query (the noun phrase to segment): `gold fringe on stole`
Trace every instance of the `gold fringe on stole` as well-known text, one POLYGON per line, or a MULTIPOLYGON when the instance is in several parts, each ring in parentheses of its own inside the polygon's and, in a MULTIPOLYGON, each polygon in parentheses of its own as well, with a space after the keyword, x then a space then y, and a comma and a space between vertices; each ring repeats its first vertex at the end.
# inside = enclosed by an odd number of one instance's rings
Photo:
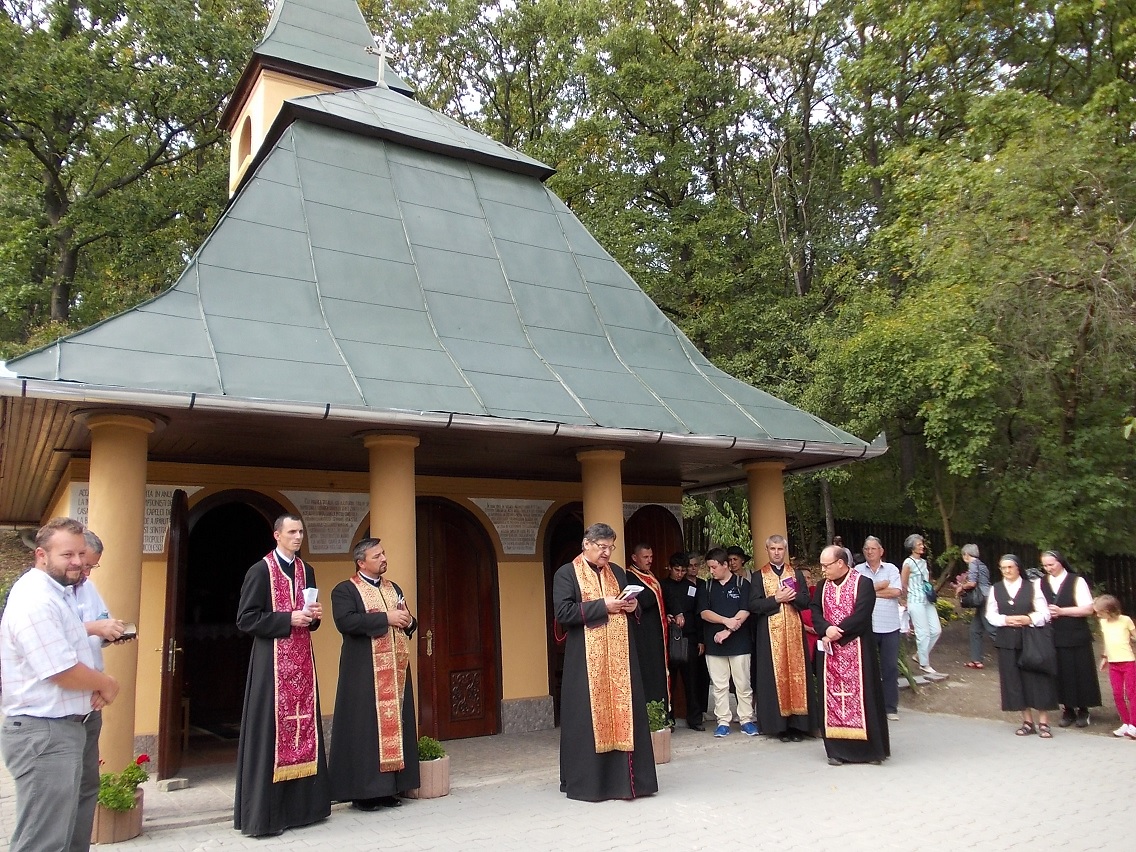
MULTIPOLYGON (((866 741, 868 737, 864 701, 863 669, 860 657, 863 650, 862 639, 858 637, 844 645, 832 644, 832 652, 824 655, 821 695, 823 703, 825 737, 832 739, 857 740, 866 741), (847 706, 847 698, 854 701, 851 716, 847 706), (844 691, 839 693, 831 691, 834 685, 844 691), (836 707, 838 698, 842 699, 840 709, 836 707), (849 691, 849 686, 853 686, 855 691, 849 691)), ((831 624, 836 624, 849 616, 854 609, 858 593, 858 576, 851 572, 840 586, 826 580, 822 590, 822 604, 826 620, 831 624), (851 595, 847 592, 851 582, 851 595)))
MULTIPOLYGON (((806 661, 802 625, 799 614, 791 604, 782 604, 767 620, 770 643, 780 715, 784 717, 808 714, 806 661)), ((765 596, 773 599, 780 584, 779 578, 768 563, 760 569, 765 596)), ((795 578, 795 573, 787 565, 785 571, 795 578)))
MULTIPOLYGON (((385 635, 372 637, 372 650, 375 704, 378 732, 379 768, 381 772, 399 771, 405 768, 403 741, 402 701, 405 691, 406 676, 410 653, 408 638, 403 630, 390 626, 385 635)), ((357 574, 351 578, 357 588, 367 613, 388 612, 397 601, 397 594, 392 583, 384 579, 377 588, 357 574)))
MULTIPOLYGON (((596 753, 634 750, 634 739, 627 616, 620 613, 608 616, 607 624, 594 627, 583 626, 583 634, 596 753)), ((599 572, 591 568, 581 554, 572 562, 583 603, 619 594, 618 584, 610 567, 606 566, 599 572)))
POLYGON ((274 769, 273 776, 273 782, 287 781, 312 776, 317 773, 317 761, 312 761, 307 763, 299 764, 288 766, 281 766, 274 769))

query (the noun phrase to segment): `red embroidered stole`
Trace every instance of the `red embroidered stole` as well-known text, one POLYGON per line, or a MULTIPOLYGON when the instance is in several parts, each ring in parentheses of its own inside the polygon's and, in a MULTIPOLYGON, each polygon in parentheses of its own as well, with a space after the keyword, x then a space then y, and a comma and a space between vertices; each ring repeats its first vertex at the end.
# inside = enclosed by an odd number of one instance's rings
MULTIPOLYGON (((785 717, 793 715, 808 715, 808 701, 805 653, 801 619, 797 609, 790 604, 781 604, 776 612, 768 616, 767 623, 780 716, 785 717)), ((782 578, 791 578, 797 583, 796 575, 792 568, 786 565, 780 578, 773 570, 771 564, 767 563, 761 568, 759 573, 766 597, 773 598, 782 582, 782 578)))
MULTIPOLYGON (((410 655, 409 640, 404 630, 390 625, 385 635, 373 637, 372 644, 375 708, 378 726, 379 767, 381 772, 399 771, 405 768, 405 758, 403 746, 403 732, 402 705, 410 655)), ((396 606, 398 594, 391 582, 383 578, 377 587, 356 574, 352 579, 368 613, 389 612, 396 606)))
MULTIPOLYGON (((632 752, 634 748, 628 631, 628 623, 625 613, 609 614, 607 623, 593 627, 583 626, 584 646, 596 753, 616 751, 632 752)), ((583 603, 618 595, 620 587, 609 565, 596 572, 580 554, 572 563, 583 603)))
MULTIPOLYGON (((861 664, 862 641, 858 637, 845 644, 831 643, 831 652, 824 655, 823 686, 825 736, 834 739, 867 740, 866 717, 864 701, 863 668, 861 664)), ((826 580, 822 594, 822 606, 825 619, 830 624, 838 624, 853 612, 858 592, 859 576, 850 570, 841 586, 826 580)))
POLYGON ((670 687, 668 642, 669 634, 662 589, 659 581, 654 575, 648 572, 642 572, 633 566, 628 569, 629 574, 636 579, 650 591, 654 594, 657 602, 657 610, 662 632, 664 651, 664 670, 668 673, 666 678, 668 706, 671 698, 670 687))
MULTIPOLYGON (((315 775, 317 771, 316 688, 314 660, 310 629, 292 626, 290 636, 273 641, 275 716, 275 748, 273 782, 286 781, 315 775)), ((292 612, 304 608, 303 590, 306 586, 306 568, 298 556, 293 563, 295 576, 294 582, 282 571, 272 550, 265 558, 268 568, 273 612, 292 612)))

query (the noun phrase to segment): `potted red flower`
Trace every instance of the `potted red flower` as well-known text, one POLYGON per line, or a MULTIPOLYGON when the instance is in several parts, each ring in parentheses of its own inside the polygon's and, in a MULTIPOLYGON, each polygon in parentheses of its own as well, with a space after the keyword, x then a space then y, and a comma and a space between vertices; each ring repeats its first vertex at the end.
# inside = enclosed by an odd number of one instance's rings
POLYGON ((141 834, 143 807, 143 791, 138 786, 150 778, 144 766, 151 761, 147 754, 141 754, 120 773, 101 773, 98 798, 91 839, 93 843, 114 843, 134 838, 141 834))

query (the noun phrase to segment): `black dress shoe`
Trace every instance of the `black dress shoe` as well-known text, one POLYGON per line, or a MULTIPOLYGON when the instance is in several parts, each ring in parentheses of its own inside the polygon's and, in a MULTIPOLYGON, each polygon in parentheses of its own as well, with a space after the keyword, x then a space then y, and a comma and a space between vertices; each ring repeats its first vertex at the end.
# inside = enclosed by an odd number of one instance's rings
POLYGON ((789 743, 791 740, 791 735, 786 731, 778 734, 778 739, 783 743, 789 743))
POLYGON ((791 742, 796 743, 802 742, 804 736, 799 732, 792 729, 789 733, 789 737, 791 742))
POLYGON ((1058 723, 1061 728, 1066 728, 1073 724, 1075 720, 1075 715, 1071 714, 1063 714, 1061 718, 1058 723))
POLYGON ((382 806, 382 800, 378 798, 370 798, 372 799, 353 800, 352 804, 353 808, 363 811, 378 811, 382 806))
POLYGON ((400 799, 396 796, 384 796, 386 797, 381 797, 377 800, 380 806, 388 808, 400 807, 402 803, 400 799))
POLYGON ((1078 728, 1084 728, 1088 726, 1090 722, 1089 712, 1087 708, 1083 708, 1077 712, 1075 719, 1075 723, 1078 728))
POLYGON ((700 732, 705 731, 705 726, 701 722, 695 721, 688 721, 687 725, 689 729, 700 732))

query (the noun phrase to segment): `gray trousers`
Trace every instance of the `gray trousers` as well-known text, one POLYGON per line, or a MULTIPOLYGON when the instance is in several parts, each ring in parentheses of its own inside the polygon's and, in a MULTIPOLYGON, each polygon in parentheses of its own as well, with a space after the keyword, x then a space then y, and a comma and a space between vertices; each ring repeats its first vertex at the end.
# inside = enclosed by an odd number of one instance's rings
POLYGON ((68 852, 90 852, 92 829, 99 788, 99 739, 102 727, 102 711, 92 711, 84 725, 85 733, 85 742, 76 820, 68 852))
POLYGON ((80 721, 48 719, 25 716, 14 716, 3 720, 0 730, 0 752, 15 783, 16 795, 16 819, 10 840, 10 852, 62 852, 69 849, 75 829, 86 739, 85 727, 80 721))

